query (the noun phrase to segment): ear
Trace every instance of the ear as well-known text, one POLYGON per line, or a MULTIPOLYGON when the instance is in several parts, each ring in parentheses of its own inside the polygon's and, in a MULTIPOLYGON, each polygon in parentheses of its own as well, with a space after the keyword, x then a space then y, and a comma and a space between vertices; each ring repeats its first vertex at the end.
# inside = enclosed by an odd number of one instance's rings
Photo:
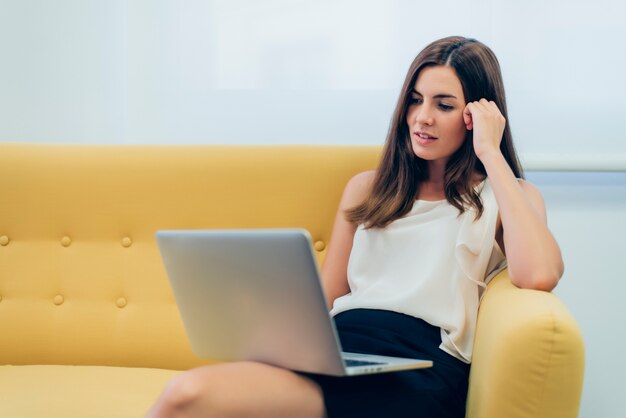
POLYGON ((471 114, 468 109, 467 106, 464 110, 463 115, 463 120, 465 124, 467 130, 472 130, 473 128, 473 122, 471 114))

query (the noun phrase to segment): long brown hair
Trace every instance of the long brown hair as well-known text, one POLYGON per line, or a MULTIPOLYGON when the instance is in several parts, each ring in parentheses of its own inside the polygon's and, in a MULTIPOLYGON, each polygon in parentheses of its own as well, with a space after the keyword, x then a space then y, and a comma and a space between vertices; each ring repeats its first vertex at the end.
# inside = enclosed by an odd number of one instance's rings
MULTIPOLYGON (((410 67, 394 112, 370 195, 363 203, 346 211, 346 218, 351 222, 364 224, 366 228, 383 227, 408 213, 418 195, 421 182, 427 179, 428 171, 426 161, 416 156, 412 148, 406 117, 411 92, 420 72, 427 66, 449 66, 454 69, 461 82, 466 103, 483 99, 494 101, 507 121, 500 146, 501 152, 517 178, 523 178, 523 172, 513 145, 500 66, 494 53, 485 45, 473 39, 455 36, 441 39, 430 44, 417 55, 410 67)), ((447 163, 444 178, 444 190, 447 201, 462 213, 469 208, 476 209, 476 219, 482 215, 483 207, 480 196, 473 187, 474 172, 487 176, 485 168, 474 152, 472 140, 473 131, 469 130, 460 148, 452 155, 447 163)))

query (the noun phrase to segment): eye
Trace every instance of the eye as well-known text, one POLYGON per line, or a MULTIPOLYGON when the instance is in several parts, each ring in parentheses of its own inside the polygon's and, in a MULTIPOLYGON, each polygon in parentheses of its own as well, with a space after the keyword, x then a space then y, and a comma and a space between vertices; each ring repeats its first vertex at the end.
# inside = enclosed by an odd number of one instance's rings
POLYGON ((414 95, 410 95, 408 100, 409 104, 413 105, 414 104, 418 104, 422 103, 422 100, 421 96, 414 95))
POLYGON ((443 103, 440 103, 439 106, 440 109, 444 111, 450 111, 454 109, 454 106, 443 103))

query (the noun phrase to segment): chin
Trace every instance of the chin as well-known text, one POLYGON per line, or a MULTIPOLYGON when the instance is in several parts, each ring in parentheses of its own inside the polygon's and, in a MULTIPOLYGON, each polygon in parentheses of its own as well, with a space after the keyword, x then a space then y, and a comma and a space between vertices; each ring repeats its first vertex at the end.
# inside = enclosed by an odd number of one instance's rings
POLYGON ((432 153, 426 152, 418 145, 416 146, 413 142, 412 144, 412 148, 413 154, 421 159, 428 161, 430 161, 434 159, 432 155, 432 153))

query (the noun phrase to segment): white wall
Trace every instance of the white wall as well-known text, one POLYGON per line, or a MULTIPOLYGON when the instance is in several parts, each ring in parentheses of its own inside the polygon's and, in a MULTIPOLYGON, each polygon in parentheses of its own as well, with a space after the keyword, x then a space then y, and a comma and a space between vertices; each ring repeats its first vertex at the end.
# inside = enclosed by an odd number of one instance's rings
POLYGON ((125 54, 122 48, 126 37, 125 2, 121 0, 110 1, 78 0, 47 1, 43 0, 0 0, 0 141, 119 142, 125 139, 126 75, 125 54))
POLYGON ((491 46, 500 58, 508 91, 512 126, 520 151, 559 153, 563 148, 588 151, 607 150, 626 153, 626 143, 618 127, 623 110, 620 93, 626 91, 626 78, 621 75, 626 63, 623 45, 625 5, 613 0, 582 1, 578 0, 530 1, 456 0, 447 2, 331 0, 308 1, 302 0, 131 0, 0 0, 0 140, 140 143, 144 142, 329 143, 380 143, 387 129, 390 113, 409 64, 419 49, 440 36, 459 34, 476 37, 491 46))
MULTIPOLYGON (((444 2, 341 0, 185 0, 0 0, 0 141, 25 141, 91 143, 298 143, 382 144, 404 74, 417 51, 436 38, 453 34, 475 37, 493 47, 502 65, 509 102, 510 123, 521 154, 547 154, 557 158, 565 151, 586 159, 592 154, 626 155, 623 125, 626 93, 625 6, 618 1, 540 1, 452 0, 444 2)), ((557 291, 580 323, 587 343, 587 370, 581 417, 592 418, 626 416, 620 383, 626 372, 626 336, 624 332, 626 278, 621 264, 626 255, 621 239, 626 233, 626 173, 531 173, 530 178, 544 191, 552 227, 563 248, 567 271, 557 291)))

